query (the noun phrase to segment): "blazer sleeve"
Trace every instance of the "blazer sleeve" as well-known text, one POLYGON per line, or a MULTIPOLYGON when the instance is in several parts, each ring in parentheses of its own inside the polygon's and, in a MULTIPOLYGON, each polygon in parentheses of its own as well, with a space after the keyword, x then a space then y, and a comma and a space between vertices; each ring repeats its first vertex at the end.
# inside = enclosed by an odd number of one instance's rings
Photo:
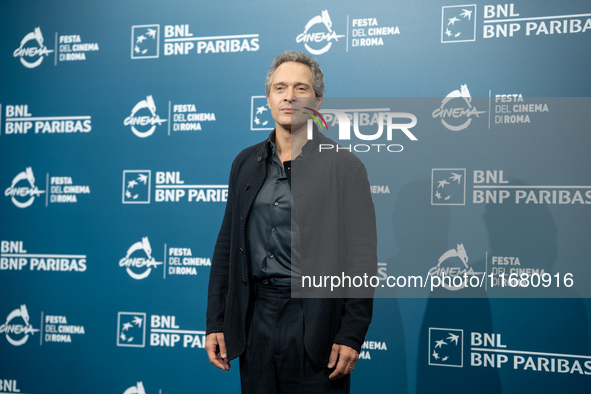
POLYGON ((229 276, 230 254, 232 238, 232 228, 233 214, 235 207, 235 173, 236 161, 234 161, 230 174, 228 196, 224 216, 215 247, 210 271, 206 317, 206 334, 217 332, 222 332, 223 328, 225 304, 225 298, 228 291, 229 276))
POLYGON ((335 338, 335 343, 348 346, 359 352, 372 319, 374 289, 370 284, 369 277, 377 275, 377 236, 375 210, 370 190, 370 186, 366 170, 360 161, 357 170, 345 185, 343 211, 345 222, 347 272, 350 277, 367 275, 367 285, 360 288, 352 288, 350 294, 352 298, 345 299, 345 311, 342 317, 340 328, 335 338))

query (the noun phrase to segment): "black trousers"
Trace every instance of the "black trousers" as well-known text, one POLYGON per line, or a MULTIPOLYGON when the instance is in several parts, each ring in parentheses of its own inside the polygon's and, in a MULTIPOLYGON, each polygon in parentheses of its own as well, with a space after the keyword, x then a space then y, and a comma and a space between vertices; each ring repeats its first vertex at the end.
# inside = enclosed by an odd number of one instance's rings
POLYGON ((242 392, 246 394, 282 394, 349 393, 350 385, 350 374, 335 381, 328 378, 333 369, 317 366, 307 355, 304 346, 304 319, 301 299, 291 297, 291 287, 281 288, 255 283, 254 304, 251 312, 247 336, 247 349, 240 357, 240 371, 242 392))

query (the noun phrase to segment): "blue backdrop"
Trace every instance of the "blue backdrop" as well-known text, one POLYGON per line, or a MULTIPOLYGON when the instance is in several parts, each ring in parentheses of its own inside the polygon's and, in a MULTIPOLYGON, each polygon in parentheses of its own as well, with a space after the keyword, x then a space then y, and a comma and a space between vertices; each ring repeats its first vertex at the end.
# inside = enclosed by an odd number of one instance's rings
MULTIPOLYGON (((4 192, 0 200, 0 393, 139 393, 240 392, 237 360, 228 374, 211 366, 204 351, 206 294, 212 253, 224 210, 231 162, 239 151, 266 138, 274 126, 265 100, 264 79, 272 58, 289 49, 310 53, 323 66, 327 98, 375 98, 341 102, 342 108, 370 119, 381 112, 406 112, 416 117, 413 141, 400 131, 378 143, 403 146, 402 152, 363 152, 362 141, 350 142, 367 166, 378 218, 380 278, 373 321, 353 377, 353 392, 591 392, 590 308, 591 160, 589 154, 591 6, 588 1, 555 2, 526 0, 504 5, 480 1, 469 4, 439 1, 330 1, 287 4, 263 0, 248 2, 136 1, 4 1, 0 6, 0 185, 4 192), (471 292, 424 288, 415 289, 384 286, 388 276, 439 274, 497 277, 471 292), (498 274, 529 274, 527 284, 499 289, 498 274)), ((328 136, 336 140, 338 125, 329 123, 328 136)))

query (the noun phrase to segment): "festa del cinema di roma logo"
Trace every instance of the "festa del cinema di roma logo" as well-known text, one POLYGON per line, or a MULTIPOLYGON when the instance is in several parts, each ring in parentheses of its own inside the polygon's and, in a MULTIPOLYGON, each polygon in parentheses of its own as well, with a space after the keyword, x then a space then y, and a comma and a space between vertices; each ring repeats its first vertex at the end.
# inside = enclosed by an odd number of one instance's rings
POLYGON ((337 35, 335 31, 332 30, 332 22, 328 12, 328 10, 323 10, 320 15, 313 17, 306 25, 303 32, 296 37, 296 42, 299 43, 303 42, 306 49, 310 54, 319 55, 325 53, 330 49, 333 43, 332 41, 338 41, 338 39, 344 37, 344 35, 337 35), (323 26, 327 30, 323 31, 311 32, 310 29, 317 25, 323 26), (310 43, 314 46, 320 48, 312 48, 309 44, 310 43))
POLYGON ((448 129, 452 131, 459 131, 467 128, 470 124, 474 116, 478 118, 480 114, 486 113, 486 111, 478 111, 476 107, 472 103, 472 98, 468 89, 467 85, 461 85, 460 90, 455 90, 449 93, 442 101, 440 107, 434 110, 432 114, 432 118, 440 118, 443 125, 448 129))
POLYGON ((163 262, 157 262, 154 257, 151 256, 152 252, 150 243, 147 237, 143 237, 141 241, 133 244, 127 251, 126 256, 119 261, 119 267, 125 267, 127 272, 132 279, 140 280, 149 276, 153 268, 163 264, 163 262), (141 271, 141 273, 131 269, 132 267, 141 271), (139 256, 143 253, 143 256, 139 256))
POLYGON ((29 321, 30 319, 26 305, 22 304, 19 309, 16 309, 9 313, 6 319, 6 322, 0 326, 0 333, 4 333, 8 342, 14 346, 20 346, 26 343, 30 335, 32 335, 40 330, 33 328, 29 321), (24 324, 15 323, 11 323, 15 320, 20 318, 24 324), (13 338, 21 336, 19 338, 13 338))
POLYGON ((26 208, 33 204, 35 197, 39 197, 44 191, 39 190, 35 184, 35 178, 31 167, 26 167, 26 171, 19 172, 13 180, 10 187, 5 190, 5 196, 10 196, 14 205, 20 208, 26 208), (17 185, 23 181, 29 184, 27 186, 19 186, 17 185))
MULTIPOLYGON (((142 381, 138 381, 137 384, 126 389, 123 393, 124 394, 146 394, 146 392, 142 381)), ((161 390, 160 388, 159 393, 163 393, 163 392, 162 388, 161 390)))
POLYGON ((146 394, 146 392, 144 388, 143 384, 141 381, 136 383, 138 384, 133 386, 132 386, 125 390, 123 394, 146 394))
POLYGON ((124 126, 131 126, 131 130, 137 137, 144 138, 151 136, 154 132, 158 124, 159 127, 162 123, 168 121, 165 119, 161 119, 156 113, 156 106, 152 96, 148 95, 145 100, 139 101, 133 108, 130 115, 124 121, 124 126), (145 110, 138 114, 143 109, 148 109, 150 117, 145 110))
POLYGON ((437 265, 431 268, 428 272, 428 276, 438 276, 442 278, 442 287, 446 289, 446 290, 455 291, 462 289, 467 285, 465 276, 470 277, 484 274, 481 272, 476 272, 468 264, 468 256, 463 244, 459 243, 455 249, 451 249, 445 252, 439 257, 437 265), (449 280, 444 280, 443 277, 449 277, 449 280))
POLYGON ((13 56, 20 59, 21 64, 27 68, 34 68, 40 65, 45 57, 54 51, 47 48, 43 43, 44 39, 40 28, 36 27, 33 32, 28 33, 21 41, 20 46, 13 52, 13 56), (37 44, 33 46, 29 46, 25 45, 32 41, 32 42, 37 44))

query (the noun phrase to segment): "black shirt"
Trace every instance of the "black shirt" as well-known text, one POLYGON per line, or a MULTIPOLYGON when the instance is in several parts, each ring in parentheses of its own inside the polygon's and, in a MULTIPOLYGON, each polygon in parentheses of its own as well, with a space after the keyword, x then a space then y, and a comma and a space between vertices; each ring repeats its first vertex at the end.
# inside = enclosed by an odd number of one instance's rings
POLYGON ((295 212, 292 216, 292 204, 290 184, 291 178, 291 161, 286 161, 282 164, 276 152, 275 139, 275 130, 269 137, 267 144, 269 151, 266 178, 253 204, 248 223, 247 234, 248 250, 250 259, 252 280, 275 286, 291 286, 292 269, 294 275, 300 275, 297 263, 292 268, 292 261, 298 261, 298 247, 292 248, 292 244, 298 246, 299 236, 295 212))

